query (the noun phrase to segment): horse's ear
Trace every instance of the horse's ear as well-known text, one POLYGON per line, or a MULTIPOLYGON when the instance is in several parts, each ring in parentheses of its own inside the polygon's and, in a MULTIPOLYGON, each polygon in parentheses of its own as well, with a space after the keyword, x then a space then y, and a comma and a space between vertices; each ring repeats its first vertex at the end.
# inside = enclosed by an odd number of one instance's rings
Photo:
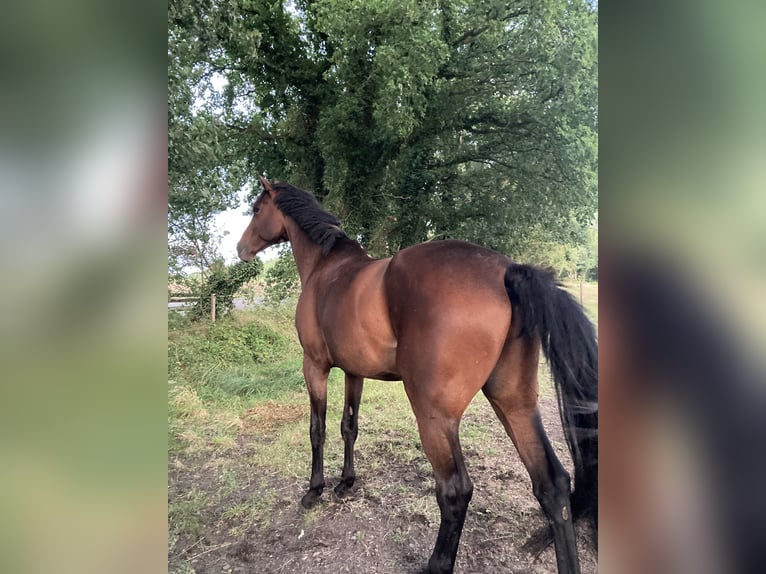
POLYGON ((264 177, 260 175, 258 175, 260 181, 263 186, 265 191, 268 195, 273 197, 274 191, 274 190, 270 182, 264 177))

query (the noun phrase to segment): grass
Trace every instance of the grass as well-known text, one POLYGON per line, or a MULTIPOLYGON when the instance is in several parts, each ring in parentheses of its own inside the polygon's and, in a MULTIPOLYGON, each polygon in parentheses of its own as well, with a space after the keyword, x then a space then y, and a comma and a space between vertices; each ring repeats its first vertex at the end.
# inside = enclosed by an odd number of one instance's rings
MULTIPOLYGON (((294 505, 300 491, 306 486, 310 469, 309 410, 301 369, 302 354, 294 326, 294 307, 261 307, 252 312, 236 313, 213 324, 203 322, 194 324, 175 316, 169 320, 168 355, 169 543, 170 571, 191 572, 188 561, 212 538, 236 539, 250 529, 265 529, 286 504, 294 505)), ((380 500, 382 505, 394 504, 401 521, 392 534, 396 542, 406 542, 410 517, 417 516, 423 523, 438 524, 438 510, 433 495, 432 471, 420 445, 415 418, 401 382, 365 381, 356 449, 364 497, 380 500), (402 480, 375 480, 377 474, 396 472, 402 480)), ((509 442, 497 443, 489 426, 500 424, 480 394, 467 409, 461 428, 461 442, 465 452, 480 452, 490 456, 509 455, 512 449, 509 442)), ((327 435, 325 450, 325 467, 328 480, 339 476, 343 461, 343 444, 339 430, 344 397, 343 372, 333 368, 328 384, 327 435)), ((583 284, 583 302, 589 316, 597 322, 598 284, 583 284)), ((554 394, 546 368, 540 370, 541 394, 554 394)), ((328 510, 316 509, 302 514, 303 525, 311 525, 328 510)), ((579 300, 579 284, 566 286, 579 300)), ((364 543, 364 532, 355 535, 355 542, 364 543)))
POLYGON ((195 324, 171 323, 169 330, 168 354, 169 440, 171 453, 180 449, 188 451, 212 449, 218 451, 233 447, 236 438, 243 428, 242 413, 260 402, 277 400, 283 402, 299 399, 303 390, 302 361, 299 346, 291 318, 292 310, 263 308, 256 315, 232 315, 213 324, 205 322, 195 324))
MULTIPOLYGON (((598 282, 584 282, 582 285, 582 304, 589 318, 593 321, 595 325, 598 325, 598 282)), ((565 282, 564 286, 575 298, 579 303, 580 299, 580 283, 565 282)))
POLYGON ((207 500, 207 495, 193 488, 191 491, 170 501, 168 511, 168 522, 171 533, 183 532, 193 538, 200 536, 203 529, 202 512, 207 500))

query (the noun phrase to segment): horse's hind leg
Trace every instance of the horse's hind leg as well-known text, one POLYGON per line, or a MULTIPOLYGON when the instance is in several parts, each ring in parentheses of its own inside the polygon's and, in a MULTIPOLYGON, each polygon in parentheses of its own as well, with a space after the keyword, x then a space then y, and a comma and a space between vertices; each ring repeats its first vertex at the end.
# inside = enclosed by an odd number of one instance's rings
POLYGON ((570 477, 556 456, 544 431, 539 413, 536 409, 529 411, 506 412, 500 407, 495 407, 496 403, 491 401, 496 410, 502 412, 501 420, 508 421, 517 449, 528 471, 533 484, 533 491, 552 526, 559 574, 578 574, 580 570, 570 504, 570 477))
POLYGON ((520 339, 515 339, 510 354, 505 356, 498 368, 491 379, 482 389, 512 440, 530 476, 533 486, 533 491, 552 527, 559 574, 579 574, 580 570, 570 503, 570 477, 556 456, 545 433, 537 406, 537 375, 539 352, 533 343, 520 339))
POLYGON ((340 481, 334 490, 336 495, 340 497, 348 493, 355 481, 354 458, 354 444, 358 434, 358 413, 362 392, 364 378, 353 375, 346 374, 345 381, 345 394, 344 409, 340 427, 344 443, 344 463, 340 481))
POLYGON ((442 409, 436 404, 421 403, 416 397, 410 396, 410 400, 417 419, 423 449, 432 465, 435 476, 437 502, 442 516, 435 546, 428 563, 427 574, 448 574, 453 572, 455 560, 468 506, 473 492, 473 486, 466 469, 459 442, 458 433, 461 412, 451 413, 442 409))

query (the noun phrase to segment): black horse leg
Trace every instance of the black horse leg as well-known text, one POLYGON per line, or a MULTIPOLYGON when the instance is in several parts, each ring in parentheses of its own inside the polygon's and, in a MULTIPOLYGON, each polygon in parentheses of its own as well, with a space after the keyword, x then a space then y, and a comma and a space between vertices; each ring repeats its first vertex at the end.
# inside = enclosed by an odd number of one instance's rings
POLYGON ((346 374, 345 381, 345 401, 343 414, 341 422, 341 432, 344 442, 344 463, 340 482, 334 489, 336 496, 341 497, 348 493, 355 481, 354 458, 354 444, 358 434, 358 411, 361 399, 364 378, 358 376, 346 374))
POLYGON ((325 485, 324 475, 323 452, 325 437, 325 431, 327 380, 329 369, 315 364, 304 357, 304 374, 310 398, 311 408, 310 437, 312 449, 312 469, 309 490, 302 498, 301 505, 305 508, 310 508, 315 505, 322 493, 325 485))
POLYGON ((444 419, 440 420, 426 420, 421 425, 420 417, 418 421, 423 448, 433 467, 436 481, 436 495, 441 517, 440 526, 433 552, 429 560, 426 572, 430 574, 449 574, 453 572, 457 551, 469 503, 472 497, 473 486, 467 472, 458 439, 458 421, 444 419))
POLYGON ((580 569, 570 502, 570 477, 557 458, 545 433, 537 407, 516 408, 507 400, 485 389, 488 398, 512 439, 523 462, 529 473, 533 486, 533 491, 550 523, 553 532, 558 571, 559 574, 580 574, 580 569))
POLYGON ((570 475, 563 467, 556 456, 540 423, 541 438, 547 459, 547 469, 541 473, 539 469, 529 469, 533 484, 533 491, 549 521, 553 531, 557 565, 559 574, 579 574, 580 570, 570 500, 570 475))

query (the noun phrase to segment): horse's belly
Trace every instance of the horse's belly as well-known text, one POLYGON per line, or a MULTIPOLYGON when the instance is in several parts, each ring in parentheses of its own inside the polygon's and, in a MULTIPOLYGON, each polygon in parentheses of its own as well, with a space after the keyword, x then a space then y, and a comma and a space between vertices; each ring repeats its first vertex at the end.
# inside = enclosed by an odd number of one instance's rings
POLYGON ((396 365, 396 340, 392 337, 371 337, 369 333, 355 333, 351 330, 333 341, 329 346, 333 364, 349 373, 369 378, 384 380, 397 380, 401 378, 397 372, 396 365))

